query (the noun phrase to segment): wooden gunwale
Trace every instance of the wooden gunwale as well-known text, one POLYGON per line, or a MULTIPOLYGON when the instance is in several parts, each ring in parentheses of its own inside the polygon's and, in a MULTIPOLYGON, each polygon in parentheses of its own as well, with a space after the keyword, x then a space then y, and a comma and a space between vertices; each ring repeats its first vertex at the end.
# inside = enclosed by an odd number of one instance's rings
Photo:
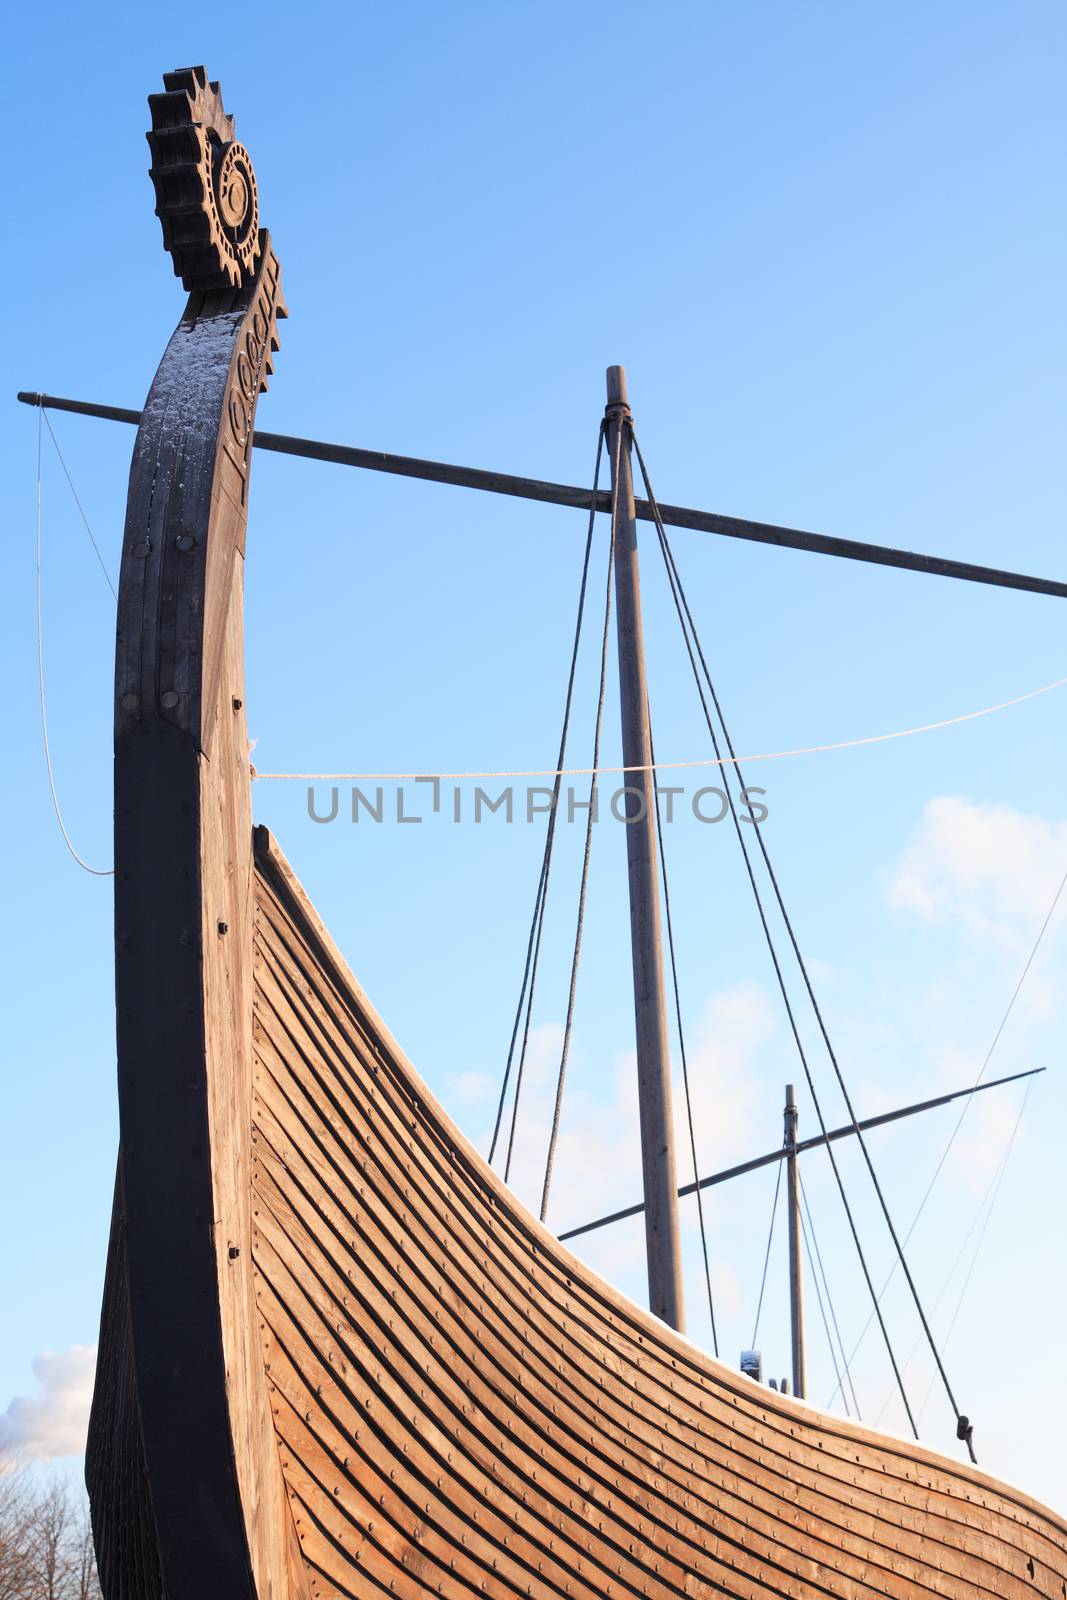
MULTIPOLYGON (((929 1491, 929 1485, 917 1485, 907 1478, 897 1478, 896 1482, 908 1490, 918 1490, 918 1488, 925 1488, 926 1492, 921 1505, 918 1509, 925 1510, 927 1516, 929 1513, 929 1491)), ((814 1461, 817 1461, 817 1470, 824 1475, 826 1470, 833 1453, 827 1453, 827 1451, 822 1451, 814 1457, 814 1461)), ((768 1421, 772 1421, 768 1417, 768 1409, 772 1414, 774 1410, 773 1406, 770 1408, 760 1408, 760 1412, 751 1420, 757 1422, 757 1426, 768 1427, 768 1421)), ((956 1514, 954 1518, 950 1515, 946 1518, 955 1525, 960 1526, 970 1526, 974 1529, 974 1523, 969 1522, 964 1518, 960 1518, 956 1514)), ((725 1425, 732 1432, 737 1427, 736 1414, 732 1413, 726 1413, 726 1420, 725 1425)), ((447 1195, 442 1195, 446 1202, 445 1209, 445 1215, 451 1225, 451 1212, 450 1207, 452 1198, 447 1195)), ((943 1462, 939 1462, 935 1457, 931 1463, 938 1467, 941 1472, 945 1472, 945 1470, 952 1470, 952 1466, 943 1462)), ((687 1366, 693 1365, 689 1356, 688 1347, 683 1346, 680 1353, 687 1366)), ((948 1494, 945 1497, 942 1493, 942 1498, 949 1502, 949 1506, 954 1510, 957 1509, 957 1498, 948 1494)), ((454 1178, 454 1171, 450 1170, 448 1174, 448 1182, 446 1182, 446 1190, 449 1187, 454 1187, 454 1182, 456 1182, 456 1178, 454 1178)), ((597 1293, 593 1294, 593 1299, 597 1299, 603 1304, 604 1297, 599 1285, 595 1285, 595 1289, 597 1293)), ((485 1181, 477 1187, 480 1192, 477 1197, 485 1204, 485 1181)), ((795 1475, 795 1469, 797 1469, 797 1459, 795 1459, 795 1443, 793 1443, 793 1455, 790 1459, 790 1465, 795 1475)), ((1014 1550, 1014 1547, 1007 1544, 1001 1537, 1001 1544, 1005 1544, 1006 1552, 1011 1552, 1012 1556, 1017 1558, 1017 1550, 1014 1550)), ((485 1240, 476 1234, 471 1236, 477 1241, 478 1248, 485 1250, 485 1240)), ((701 1378, 705 1380, 701 1385, 701 1391, 705 1398, 707 1398, 707 1378, 705 1378, 705 1374, 701 1374, 701 1378)), ((670 1411, 670 1423, 673 1426, 677 1426, 679 1419, 675 1411, 670 1411)), ((306 911, 298 901, 296 905, 301 913, 301 918, 302 922, 307 922, 306 911)), ((630 1315, 630 1319, 633 1322, 637 1322, 639 1326, 642 1319, 640 1312, 635 1312, 635 1314, 630 1315)), ((845 1439, 843 1443, 848 1442, 849 1434, 852 1430, 844 1429, 840 1429, 841 1434, 845 1435, 845 1439)), ((407 1117, 411 1114, 405 1108, 405 1112, 401 1112, 397 1109, 397 1117, 407 1117)), ((565 1307, 573 1312, 573 1303, 567 1299, 564 1303, 565 1307)), ((483 1284, 477 1287, 477 1293, 485 1293, 486 1287, 485 1283, 481 1283, 483 1284)), ((870 1444, 870 1438, 865 1437, 862 1433, 858 1435, 862 1442, 870 1444)), ((965 1471, 960 1474, 956 1474, 960 1477, 967 1478, 972 1476, 966 1468, 965 1471)), ((998 1535, 988 1524, 984 1531, 988 1533, 993 1533, 993 1537, 998 1535)), ((673 1403, 677 1404, 678 1397, 676 1389, 672 1396, 673 1403)), ((793 1480, 792 1487, 793 1497, 797 1492, 797 1485, 795 1485, 795 1480, 793 1480)), ((515 1221, 521 1222, 525 1224, 526 1219, 514 1219, 510 1218, 506 1220, 510 1222, 515 1221)), ((854 1475, 854 1466, 849 1461, 849 1474, 854 1475)), ((977 1482, 982 1483, 982 1474, 974 1474, 974 1478, 977 1478, 977 1482)), ((707 1450, 707 1438, 702 1438, 702 1446, 704 1446, 704 1450, 707 1450)), ((333 1021, 335 1027, 338 1023, 338 1018, 335 1016, 331 1016, 331 1021, 333 1021)), ((1030 1533, 1043 1533, 1043 1530, 1035 1530, 1035 1528, 1030 1528, 1030 1533)), ((640 1359, 637 1350, 632 1350, 633 1357, 640 1359)), ((813 1422, 809 1421, 805 1417, 806 1426, 813 1427, 813 1422)), ((342 1000, 349 1000, 353 997, 344 997, 344 989, 341 993, 342 1000)), ((534 1230, 529 1227, 526 1227, 525 1232, 529 1235, 534 1230)), ((653 1324, 653 1330, 659 1333, 659 1325, 653 1324)), ((398 1090, 398 1085, 389 1085, 400 1093, 402 1093, 402 1090, 398 1090)), ((370 1014, 370 1018, 373 1019, 373 1014, 370 1010, 370 1005, 366 1010, 370 1014)), ((584 1272, 584 1269, 579 1269, 579 1283, 581 1283, 581 1272, 584 1272)), ((469 1174, 466 1174, 467 1182, 467 1187, 470 1187, 469 1174)), ((981 1523, 987 1523, 987 1517, 981 1517, 981 1523)), ((894 1550, 893 1554, 898 1556, 902 1554, 898 1550, 894 1550)), ((878 1446, 883 1446, 883 1442, 881 1442, 880 1438, 877 1438, 878 1446)), ((366 1037, 363 1037, 363 1048, 366 1048, 366 1037)), ((1025 1506, 1025 1502, 1021 1502, 1023 1510, 1030 1508, 1025 1506)), ((969 1506, 965 1508, 969 1510, 974 1510, 974 1506, 969 1506)), ((496 1240, 496 1247, 499 1251, 499 1240, 496 1240)), ((336 983, 336 971, 334 971, 333 978, 336 983)), ((333 958, 331 958, 331 965, 336 966, 336 963, 333 962, 333 958)), ((734 1394, 734 1406, 737 1402, 737 1398, 734 1394)), ((662 1344, 662 1339, 657 1339, 658 1344, 662 1344)), ((648 1395, 645 1395, 645 1403, 648 1402, 648 1395)), ((1000 1571, 1000 1578, 1003 1579, 1003 1571, 1000 1571)), ((330 950, 326 950, 326 955, 330 956, 330 950)), ((458 1209, 460 1211, 465 1210, 460 1205, 458 1209)), ((677 1535, 677 1530, 672 1530, 676 1537, 677 1535)), ((944 1587, 941 1588, 942 1595, 945 1592, 944 1587)), ((703 1414, 707 1414, 707 1409, 706 1407, 703 1414)), ((333 1130, 334 1136, 336 1136, 336 1130, 333 1130)), ((445 1133, 445 1138, 448 1138, 448 1133, 445 1133)), ((403 1098, 410 1098, 410 1096, 403 1096, 403 1098)), ((408 1220, 409 1219, 405 1219, 405 1227, 408 1220)), ((1021 1526, 1025 1526, 1025 1523, 1021 1522, 1021 1526)), ((353 1018, 348 1018, 351 1023, 353 1018)), ((314 931, 314 925, 312 925, 312 931, 314 931)), ((416 1104, 418 1104, 418 1098, 416 1098, 416 1104)), ((408 1168, 408 1174, 410 1174, 410 1168, 408 1168)), ((732 1387, 724 1385, 720 1387, 732 1387)), ((600 1397, 602 1403, 604 1397, 600 1397)), ((881 1480, 881 1486, 883 1486, 883 1480, 881 1480)), ((1034 1592, 1031 1588, 1028 1592, 1034 1592)), ((456 1141, 459 1142, 459 1135, 456 1141)), ((850 1437, 857 1437, 854 1434, 850 1437)), ((353 1044, 349 1041, 349 1046, 353 1044)), ((883 1488, 883 1493, 885 1493, 885 1488, 883 1488)), ((854 1511, 854 1501, 853 1503, 853 1513, 854 1511)), ((404 1182, 402 1178, 402 1187, 404 1182)), ((560 1250, 560 1256, 563 1254, 560 1250)), ((928 1542, 929 1545, 929 1533, 928 1536, 928 1542)), ((357 993, 357 1001, 358 999, 358 991, 357 993)), ((381 1078, 381 1074, 379 1074, 379 1078, 381 1078)), ((535 1223, 533 1227, 537 1227, 535 1223)), ((552 1248, 556 1248, 554 1244, 552 1248)), ((630 1310, 628 1306, 626 1310, 630 1310)), ((720 1508, 720 1516, 721 1514, 721 1506, 720 1508)), ((825 1511, 821 1513, 825 1515, 825 1511)), ((581 1286, 584 1288, 585 1284, 581 1286)), ((980 1531, 977 1529, 973 1531, 980 1531)))

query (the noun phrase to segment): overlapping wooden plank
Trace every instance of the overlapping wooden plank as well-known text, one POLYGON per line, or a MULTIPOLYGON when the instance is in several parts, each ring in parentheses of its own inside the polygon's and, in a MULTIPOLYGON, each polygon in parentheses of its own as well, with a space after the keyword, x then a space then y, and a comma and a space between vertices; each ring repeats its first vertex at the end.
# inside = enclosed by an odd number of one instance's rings
MULTIPOLYGON (((929 1503, 928 1494, 924 1489, 921 1493, 921 1503, 925 1509, 927 1514, 929 1514, 929 1503)), ((455 1206, 450 1206, 450 1210, 462 1217, 466 1212, 466 1208, 460 1204, 455 1206)), ((747 1381, 742 1380, 742 1384, 745 1384, 745 1389, 749 1390, 749 1394, 756 1395, 760 1395, 760 1391, 747 1385, 747 1381)), ((286 990, 292 994, 300 985, 290 981, 290 984, 286 984, 286 990)), ((817 1469, 824 1473, 825 1467, 825 1458, 822 1458, 817 1469)), ((387 1199, 379 1195, 378 1200, 380 1206, 382 1202, 387 1204, 387 1199)), ((373 1082, 377 1085, 381 1085, 381 1077, 376 1077, 373 1082)), ((851 1477, 856 1478, 856 1469, 851 1469, 851 1477)), ((669 1419, 670 1413, 667 1413, 663 1421, 669 1419)), ((597 1347, 593 1346, 591 1348, 594 1355, 597 1347)), ((484 1285, 482 1294, 486 1293, 484 1285)), ((673 1383, 673 1379, 669 1381, 673 1383)), ((795 1461, 792 1465, 795 1466, 795 1461)))
MULTIPOLYGON (((1033 1501, 955 1463, 767 1396, 696 1352, 603 1286, 524 1214, 433 1103, 343 967, 270 841, 259 841, 256 972, 257 1261, 260 1307, 287 1324, 287 1339, 271 1345, 291 1392, 312 1397, 304 1415, 328 1464, 332 1449, 307 1383, 325 1358, 334 1406, 357 1403, 360 1386, 391 1408, 393 1442, 419 1452, 423 1471, 452 1451, 453 1486, 474 1513, 469 1488, 484 1473, 482 1516, 506 1517, 532 1492, 539 1519, 517 1517, 516 1534, 554 1526, 551 1543, 586 1551, 570 1580, 572 1594, 603 1594, 609 1581, 630 1586, 633 1574, 605 1576, 623 1517, 641 1529, 633 1555, 647 1587, 666 1581, 668 1593, 723 1592, 724 1583, 750 1594, 941 1596, 1063 1599, 1064 1526, 1033 1501), (363 1375, 338 1374, 358 1347, 363 1375)), ((290 1490, 306 1511, 327 1514, 307 1472, 290 1490)), ((487 1551, 503 1537, 495 1525, 487 1551)))

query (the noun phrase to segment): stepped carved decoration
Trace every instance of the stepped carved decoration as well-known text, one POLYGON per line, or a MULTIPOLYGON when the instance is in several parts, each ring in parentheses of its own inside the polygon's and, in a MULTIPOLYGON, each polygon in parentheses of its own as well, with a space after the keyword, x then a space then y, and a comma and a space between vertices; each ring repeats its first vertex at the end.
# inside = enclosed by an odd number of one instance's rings
POLYGON ((737 1600, 1067 1600, 1067 1523, 1028 1497, 968 1466, 773 1393, 705 1354, 595 1277, 520 1205, 439 1108, 347 969, 273 839, 252 825, 241 632, 251 432, 285 312, 277 258, 261 230, 252 164, 202 67, 170 74, 152 105, 152 173, 166 245, 191 294, 150 390, 133 453, 122 559, 117 632, 115 779, 117 1020, 120 1147, 86 1469, 104 1600, 327 1600, 333 1596, 513 1600, 634 1600, 725 1595, 737 1600))

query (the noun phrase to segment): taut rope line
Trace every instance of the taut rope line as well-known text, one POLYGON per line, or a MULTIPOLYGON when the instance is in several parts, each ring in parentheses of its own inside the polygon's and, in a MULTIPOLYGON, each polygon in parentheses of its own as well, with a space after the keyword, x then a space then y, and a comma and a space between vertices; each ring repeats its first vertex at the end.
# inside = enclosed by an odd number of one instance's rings
MULTIPOLYGON (((485 780, 503 778, 558 778, 576 776, 623 775, 630 772, 676 770, 734 766, 844 750, 877 744, 940 730, 984 717, 1013 707, 1063 687, 1067 682, 1067 675, 1013 698, 961 715, 891 732, 848 740, 755 754, 652 763, 647 766, 602 766, 594 768, 572 768, 437 772, 432 775, 442 780, 485 780)), ((374 781, 389 782, 412 781, 427 776, 430 768, 409 771, 351 772, 254 772, 258 781, 374 781)))
POLYGON ((57 821, 67 848, 76 863, 88 874, 98 877, 112 877, 115 869, 97 869, 84 860, 75 847, 65 825, 58 796, 51 754, 48 726, 45 685, 43 651, 41 560, 41 456, 42 436, 41 419, 44 414, 42 409, 38 414, 35 499, 35 611, 38 677, 41 721, 43 744, 49 787, 57 821))

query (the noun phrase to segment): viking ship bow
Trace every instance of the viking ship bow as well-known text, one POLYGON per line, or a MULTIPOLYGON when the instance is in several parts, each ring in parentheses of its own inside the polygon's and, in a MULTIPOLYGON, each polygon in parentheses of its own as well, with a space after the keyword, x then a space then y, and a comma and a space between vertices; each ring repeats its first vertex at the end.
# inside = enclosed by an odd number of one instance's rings
POLYGON ((516 1200, 439 1108, 353 979, 272 838, 252 825, 243 682, 242 589, 252 428, 284 313, 278 262, 259 220, 254 170, 214 85, 201 68, 171 73, 151 104, 152 173, 165 244, 191 296, 149 392, 134 451, 122 556, 116 671, 116 928, 120 1149, 86 1470, 100 1573, 106 1600, 299 1600, 313 1596, 573 1597, 765 1596, 1067 1600, 1067 1524, 1033 1501, 971 1468, 776 1395, 704 1354, 579 1264, 516 1200))

